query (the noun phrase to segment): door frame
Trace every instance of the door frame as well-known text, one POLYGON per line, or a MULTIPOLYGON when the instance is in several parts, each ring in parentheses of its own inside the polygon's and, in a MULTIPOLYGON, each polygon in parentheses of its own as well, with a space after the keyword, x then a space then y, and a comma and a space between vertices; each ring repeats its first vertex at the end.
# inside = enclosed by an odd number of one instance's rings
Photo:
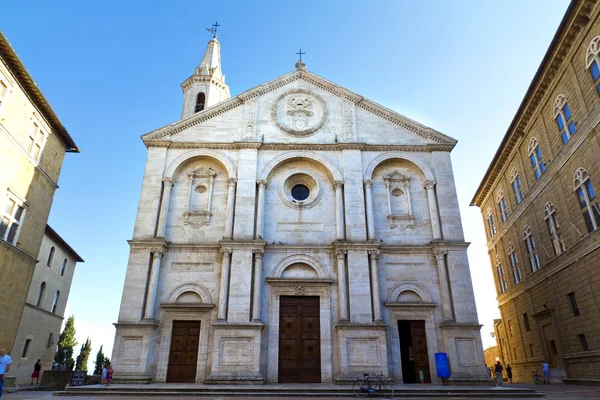
POLYGON ((195 383, 204 383, 207 374, 206 371, 207 366, 210 318, 214 304, 176 304, 161 304, 162 311, 161 322, 159 329, 160 335, 160 340, 157 357, 157 364, 156 381, 166 383, 172 336, 173 320, 184 321, 200 321, 200 334, 196 370, 195 383))
POLYGON ((331 309, 331 279, 293 279, 267 278, 268 288, 268 323, 267 383, 278 383, 279 353, 279 334, 280 296, 319 296, 319 311, 320 329, 321 383, 333 383, 332 358, 331 309))

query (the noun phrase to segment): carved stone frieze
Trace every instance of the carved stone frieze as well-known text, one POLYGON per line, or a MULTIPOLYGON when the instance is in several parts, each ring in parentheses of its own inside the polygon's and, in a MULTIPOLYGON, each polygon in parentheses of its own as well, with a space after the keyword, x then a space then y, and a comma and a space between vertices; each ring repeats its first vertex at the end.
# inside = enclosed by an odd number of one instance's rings
POLYGON ((356 125, 355 104, 352 102, 346 100, 342 102, 343 111, 344 141, 354 141, 356 138, 356 125))

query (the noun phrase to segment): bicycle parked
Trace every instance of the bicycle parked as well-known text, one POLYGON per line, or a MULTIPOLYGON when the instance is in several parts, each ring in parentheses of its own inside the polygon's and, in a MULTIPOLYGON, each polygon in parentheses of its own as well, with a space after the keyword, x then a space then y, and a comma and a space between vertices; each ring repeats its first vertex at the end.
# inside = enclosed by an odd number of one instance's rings
POLYGON ((532 373, 534 382, 538 385, 544 383, 546 383, 544 378, 540 375, 539 370, 533 370, 532 373))
POLYGON ((392 386, 383 380, 384 375, 381 370, 377 380, 371 381, 370 374, 363 374, 364 378, 357 378, 353 384, 353 391, 356 397, 363 398, 369 395, 369 394, 380 395, 393 400, 394 394, 394 390, 392 386))

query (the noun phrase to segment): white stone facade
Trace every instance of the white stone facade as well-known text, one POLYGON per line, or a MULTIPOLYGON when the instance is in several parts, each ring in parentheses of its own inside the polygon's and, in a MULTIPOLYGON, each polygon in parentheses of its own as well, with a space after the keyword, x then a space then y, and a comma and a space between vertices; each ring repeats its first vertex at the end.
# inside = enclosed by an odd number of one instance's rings
POLYGON ((40 359, 42 364, 42 371, 51 369, 53 362, 70 290, 71 285, 77 262, 84 262, 81 258, 51 227, 47 226, 41 245, 37 263, 34 271, 12 353, 13 363, 9 375, 17 377, 16 383, 20 385, 26 385, 30 383, 35 363, 40 359))
POLYGON ((297 70, 143 136, 149 152, 145 171, 113 351, 116 380, 166 382, 173 320, 201 321, 195 382, 215 383, 278 382, 280 296, 319 296, 321 382, 346 382, 363 373, 380 373, 403 383, 397 320, 424 320, 431 377, 437 383, 434 353, 447 352, 454 381, 482 381, 487 379, 471 281, 449 152, 457 141, 376 104, 305 70, 305 66, 297 63, 297 70), (290 190, 302 184, 308 191, 308 197, 293 195, 290 190))

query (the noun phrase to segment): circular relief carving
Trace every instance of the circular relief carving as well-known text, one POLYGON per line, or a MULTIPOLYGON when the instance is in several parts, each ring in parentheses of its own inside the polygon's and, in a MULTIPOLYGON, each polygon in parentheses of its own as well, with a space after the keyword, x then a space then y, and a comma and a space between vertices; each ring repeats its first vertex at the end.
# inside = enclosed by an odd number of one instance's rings
POLYGON ((309 208, 316 205, 321 194, 320 186, 316 178, 310 174, 302 171, 293 171, 281 179, 281 183, 279 186, 279 193, 280 197, 285 204, 293 208, 309 208))
POLYGON ((309 90, 301 89, 296 89, 284 93, 278 98, 273 107, 271 115, 277 126, 283 131, 294 136, 298 136, 303 137, 311 135, 322 129, 327 119, 328 114, 326 105, 322 98, 309 90))

